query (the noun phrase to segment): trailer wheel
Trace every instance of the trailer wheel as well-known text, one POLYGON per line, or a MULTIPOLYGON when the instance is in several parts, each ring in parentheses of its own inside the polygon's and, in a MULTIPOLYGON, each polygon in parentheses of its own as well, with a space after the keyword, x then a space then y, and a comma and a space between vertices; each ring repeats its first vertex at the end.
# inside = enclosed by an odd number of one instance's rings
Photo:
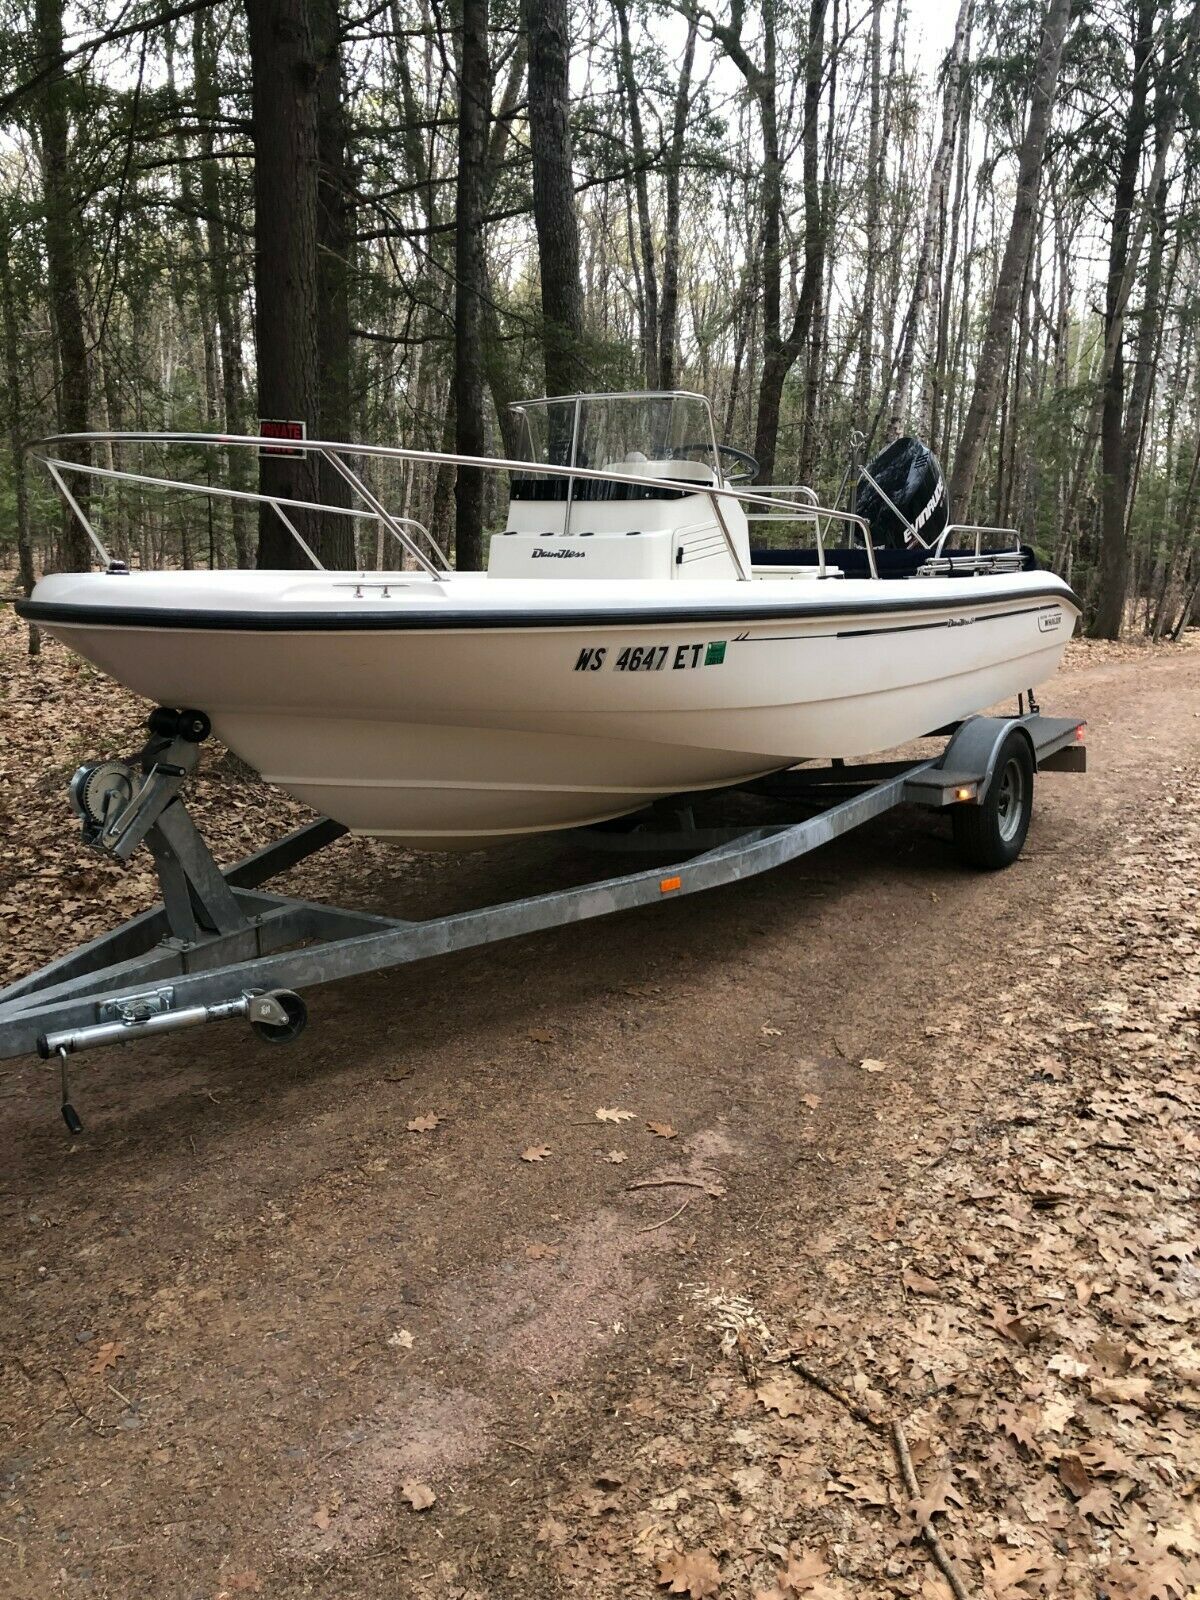
POLYGON ((998 870, 1011 865, 1021 853, 1031 820, 1034 782, 1034 765, 1028 742, 1022 733, 1014 729, 1008 734, 999 751, 991 783, 982 804, 963 803, 952 808, 954 840, 959 851, 966 863, 983 870, 998 870))

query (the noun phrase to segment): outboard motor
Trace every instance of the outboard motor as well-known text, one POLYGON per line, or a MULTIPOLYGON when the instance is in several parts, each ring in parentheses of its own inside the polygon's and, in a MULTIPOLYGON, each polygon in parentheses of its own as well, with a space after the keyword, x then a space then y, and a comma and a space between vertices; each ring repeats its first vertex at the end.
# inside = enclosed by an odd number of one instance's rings
POLYGON ((948 523, 947 491, 939 461, 922 441, 909 436, 895 440, 868 463, 859 482, 856 504, 857 511, 869 524, 872 540, 877 547, 898 549, 915 544, 909 528, 927 545, 934 543, 948 523), (879 487, 868 481, 867 474, 879 487))

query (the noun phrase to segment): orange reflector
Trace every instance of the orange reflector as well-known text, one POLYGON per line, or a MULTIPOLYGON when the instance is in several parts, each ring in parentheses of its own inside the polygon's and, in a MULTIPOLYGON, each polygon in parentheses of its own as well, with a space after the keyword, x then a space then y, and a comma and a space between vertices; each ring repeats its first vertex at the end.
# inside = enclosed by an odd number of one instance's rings
POLYGON ((672 876, 660 880, 660 892, 665 894, 671 892, 681 890, 682 880, 680 876, 672 876))
POLYGON ((959 801, 965 801, 972 798, 974 792, 972 787, 964 786, 955 789, 955 798, 959 801))
POLYGON ((1076 726, 1075 735, 1076 741, 1082 743, 1085 741, 1085 725, 1080 725, 1076 726))

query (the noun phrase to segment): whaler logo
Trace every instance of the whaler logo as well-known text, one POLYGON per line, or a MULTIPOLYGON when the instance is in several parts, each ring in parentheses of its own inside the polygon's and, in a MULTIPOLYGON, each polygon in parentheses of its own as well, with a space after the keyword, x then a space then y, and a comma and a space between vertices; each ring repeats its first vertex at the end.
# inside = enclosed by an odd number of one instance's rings
POLYGON ((568 559, 581 558, 586 554, 581 550, 556 549, 552 550, 537 548, 532 553, 533 559, 544 558, 568 559))
POLYGON ((1039 630, 1044 633, 1056 630, 1060 626, 1062 619, 1062 613, 1059 609, 1054 611, 1040 613, 1038 621, 1039 630))

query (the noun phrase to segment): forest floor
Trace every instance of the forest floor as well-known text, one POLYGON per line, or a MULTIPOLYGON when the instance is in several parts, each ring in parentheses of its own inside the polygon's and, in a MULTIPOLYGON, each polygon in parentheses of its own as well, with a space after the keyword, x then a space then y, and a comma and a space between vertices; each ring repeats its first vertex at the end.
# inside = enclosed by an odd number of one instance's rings
MULTIPOLYGON (((933 1527, 968 1596, 1186 1600, 1200 1582, 1200 641, 1162 649, 1073 645, 1045 708, 1089 718, 1090 773, 1045 777, 1026 854, 1007 874, 971 875, 957 866, 940 817, 897 814, 777 873, 706 895, 312 992, 310 1030, 291 1049, 268 1049, 233 1024, 84 1058, 74 1088, 88 1131, 70 1142, 58 1117, 52 1075, 36 1061, 0 1069, 0 1595, 367 1600, 601 1600, 669 1594, 742 1600, 950 1595, 920 1530, 933 1527), (905 1488, 886 1423, 901 1421, 920 1493, 905 1488)), ((113 920, 151 892, 148 877, 90 857, 76 841, 61 783, 83 755, 132 746, 137 707, 52 645, 32 664, 12 614, 0 613, 3 970, 10 976, 113 920)), ((429 910, 560 881, 577 867, 543 843, 450 862, 344 841, 291 881, 352 903, 429 910)), ((228 857, 302 814, 246 783, 219 753, 206 759, 195 808, 228 857)))

